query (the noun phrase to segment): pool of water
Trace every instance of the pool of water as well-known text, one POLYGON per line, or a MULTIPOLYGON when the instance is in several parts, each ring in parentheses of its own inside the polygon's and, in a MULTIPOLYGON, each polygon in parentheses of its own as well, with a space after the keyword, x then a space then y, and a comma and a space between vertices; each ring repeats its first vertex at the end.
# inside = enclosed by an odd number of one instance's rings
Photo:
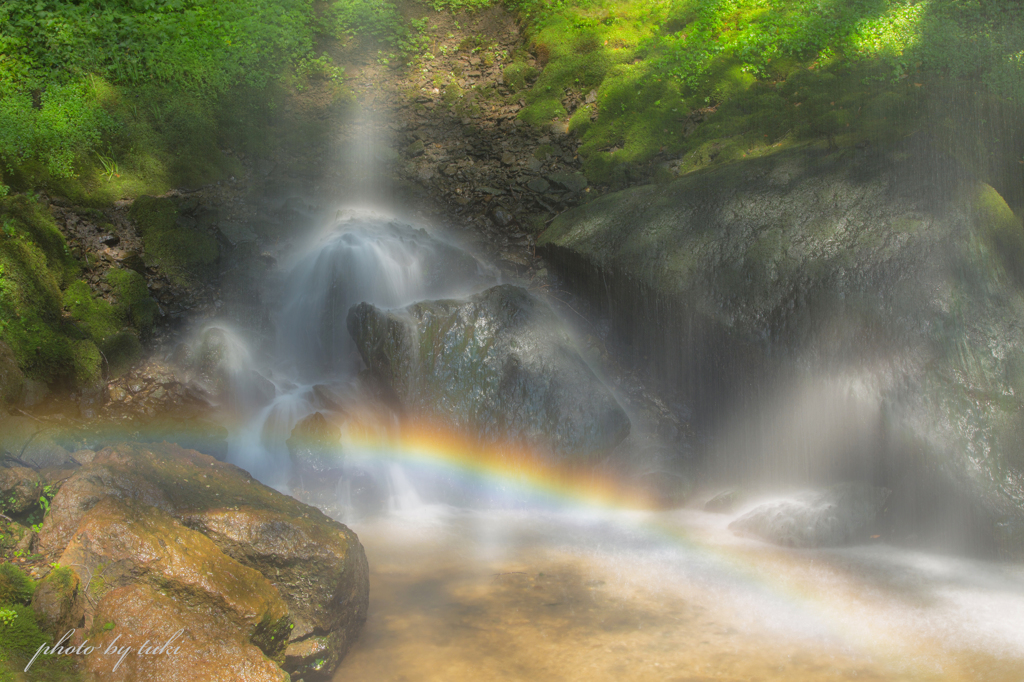
POLYGON ((879 545, 833 550, 789 550, 734 536, 726 527, 731 517, 690 510, 659 512, 559 509, 473 511, 438 505, 428 505, 353 525, 365 546, 371 570, 371 607, 364 632, 334 675, 334 681, 623 680, 703 681, 708 680, 976 680, 1018 682, 1024 679, 1024 568, 912 552, 879 545))

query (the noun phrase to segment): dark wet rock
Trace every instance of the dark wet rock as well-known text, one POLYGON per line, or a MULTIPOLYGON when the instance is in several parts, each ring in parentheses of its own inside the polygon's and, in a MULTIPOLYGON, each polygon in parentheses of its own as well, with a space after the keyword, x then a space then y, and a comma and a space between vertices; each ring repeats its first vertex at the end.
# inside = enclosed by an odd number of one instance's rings
POLYGON ((384 311, 364 302, 351 309, 347 325, 367 366, 392 387, 406 412, 472 435, 485 442, 529 445, 567 459, 610 450, 629 434, 629 420, 610 392, 580 357, 552 310, 519 287, 502 285, 466 299, 420 302, 398 311, 384 311))
POLYGON ((507 227, 515 222, 515 218, 507 210, 500 206, 496 206, 487 213, 496 226, 501 227, 507 227))
POLYGON ((707 501, 703 507, 705 511, 716 513, 731 513, 742 500, 742 496, 738 490, 728 490, 719 493, 707 501))
POLYGON ((16 404, 22 399, 25 387, 25 378, 19 367, 13 352, 6 343, 0 340, 0 406, 7 404, 16 404))
POLYGON ((588 181, 585 175, 581 173, 572 173, 561 172, 549 174, 545 177, 555 186, 570 192, 577 193, 583 191, 588 185, 588 181))
POLYGON ((730 524, 729 528, 737 533, 753 535, 780 545, 801 548, 833 547, 846 545, 866 540, 877 527, 890 490, 864 484, 846 483, 833 486, 823 491, 803 493, 792 498, 763 504, 748 512, 730 524))
POLYGON ((532 191, 536 193, 544 193, 549 189, 550 185, 544 178, 537 177, 527 181, 527 187, 532 191))
POLYGON ((1024 314, 1024 229, 999 194, 914 138, 895 148, 828 154, 802 149, 717 166, 662 184, 639 187, 608 195, 559 215, 538 240, 538 250, 612 317, 613 346, 680 390, 708 432, 739 415, 758 421, 748 431, 773 433, 783 442, 736 447, 716 459, 725 469, 798 482, 873 479, 891 489, 892 538, 1005 557, 1024 557, 1024 544, 999 529, 1024 525, 1024 314), (790 447, 791 428, 778 428, 773 399, 789 386, 814 384, 822 391, 842 381, 850 384, 832 410, 820 400, 805 409, 820 411, 801 427, 835 435, 814 450, 790 447))
POLYGON ((506 151, 501 156, 501 162, 503 165, 510 166, 516 163, 517 159, 516 155, 514 153, 506 151))
MULTIPOLYGON (((368 572, 363 548, 350 530, 320 512, 257 482, 244 471, 201 454, 164 444, 160 445, 123 445, 104 449, 65 482, 56 495, 37 542, 37 549, 70 569, 82 586, 80 603, 87 631, 96 638, 116 636, 120 627, 135 623, 148 633, 161 625, 153 621, 157 613, 169 623, 168 637, 186 622, 189 633, 182 650, 199 668, 165 656, 194 680, 196 670, 212 671, 204 679, 235 679, 222 671, 254 670, 246 679, 285 679, 277 663, 294 677, 328 676, 354 641, 365 620, 368 601, 368 572), (101 630, 105 622, 117 623, 113 633, 101 630), (223 658, 208 663, 210 648, 223 658)), ((182 679, 175 670, 161 668, 159 679, 182 679)), ((63 617, 59 611, 45 610, 53 620, 63 617)))
POLYGON ((344 400, 327 386, 322 384, 313 385, 313 393, 319 405, 325 409, 339 413, 345 413, 346 411, 343 405, 344 400))
POLYGON ((121 242, 120 237, 116 234, 108 234, 100 237, 98 241, 100 245, 108 247, 113 247, 117 246, 121 242))

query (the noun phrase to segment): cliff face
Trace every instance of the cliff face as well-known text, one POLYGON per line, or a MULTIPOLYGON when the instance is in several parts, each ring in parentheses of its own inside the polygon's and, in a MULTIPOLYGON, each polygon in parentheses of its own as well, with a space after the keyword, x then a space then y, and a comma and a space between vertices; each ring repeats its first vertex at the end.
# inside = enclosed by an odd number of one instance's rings
POLYGON ((800 433, 772 434, 785 451, 762 443, 716 454, 716 465, 785 478, 864 478, 892 489, 893 524, 909 535, 943 522, 983 538, 984 550, 1020 556, 1024 498, 1020 449, 1024 306, 1024 236, 1019 222, 997 192, 911 142, 886 152, 854 151, 829 155, 798 150, 697 172, 668 184, 639 187, 606 196, 559 216, 538 241, 542 251, 611 314, 620 345, 635 359, 650 358, 657 374, 687 394, 705 428, 729 438, 726 422, 753 413, 763 426, 780 415, 771 408, 795 385, 839 386, 845 397, 821 412, 803 445, 829 421, 845 425, 796 454, 800 433))

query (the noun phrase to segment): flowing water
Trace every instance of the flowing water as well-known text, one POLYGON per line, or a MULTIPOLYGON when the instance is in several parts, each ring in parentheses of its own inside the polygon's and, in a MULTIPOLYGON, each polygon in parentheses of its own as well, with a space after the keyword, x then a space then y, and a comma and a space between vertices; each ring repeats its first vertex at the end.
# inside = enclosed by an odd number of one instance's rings
POLYGON ((493 272, 438 236, 382 215, 342 212, 296 254, 279 292, 276 340, 266 362, 257 363, 239 335, 219 326, 234 395, 256 393, 261 382, 274 385, 270 397, 228 400, 243 417, 232 434, 230 459, 266 482, 289 493, 289 458, 285 441, 299 420, 317 410, 342 427, 343 477, 320 506, 353 527, 364 544, 371 568, 371 600, 367 627, 334 676, 335 681, 494 680, 987 680, 1024 681, 1024 568, 914 552, 878 544, 834 550, 792 550, 734 536, 725 526, 745 509, 724 516, 689 508, 658 512, 630 509, 623 494, 596 494, 589 478, 556 482, 509 466, 475 465, 447 442, 413 443, 391 415, 375 409, 356 378, 360 363, 345 328, 345 311, 360 300, 392 308, 425 298, 457 295, 496 283, 493 272))

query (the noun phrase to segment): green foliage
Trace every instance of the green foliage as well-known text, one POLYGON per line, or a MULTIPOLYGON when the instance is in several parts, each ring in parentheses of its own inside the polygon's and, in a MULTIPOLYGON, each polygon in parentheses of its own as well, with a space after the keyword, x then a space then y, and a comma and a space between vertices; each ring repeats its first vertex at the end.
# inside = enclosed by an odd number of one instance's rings
MULTIPOLYGON (((427 23, 422 20, 405 20, 396 4, 383 0, 334 0, 323 13, 322 25, 326 33, 338 36, 358 37, 375 41, 381 45, 399 53, 391 57, 401 56, 407 59, 424 50, 429 46, 429 40, 423 35, 427 23)), ((382 51, 382 59, 387 59, 382 51)))
MULTIPOLYGON (((520 119, 540 127, 564 119, 584 143, 580 150, 588 177, 599 183, 613 184, 653 177, 656 166, 643 166, 657 155, 683 156, 680 171, 747 155, 769 153, 774 147, 815 141, 830 148, 866 139, 887 143, 918 128, 943 138, 938 141, 983 173, 992 171, 991 156, 1023 154, 1021 136, 1008 129, 978 131, 971 139, 1000 138, 1009 149, 961 149, 963 136, 952 133, 965 121, 997 118, 978 111, 951 114, 949 103, 961 100, 1001 101, 999 119, 1013 118, 1008 109, 1024 107, 1024 7, 1010 0, 920 0, 853 0, 847 3, 815 0, 624 0, 513 0, 512 4, 528 24, 532 52, 543 69, 528 95, 520 119), (568 92, 580 98, 593 89, 597 101, 567 111, 564 104, 568 92)), ((514 91, 522 90, 533 75, 521 61, 506 68, 506 81, 514 91)), ((1020 172, 1002 161, 1000 192, 1015 184, 1020 172)))
POLYGON ((31 600, 34 590, 34 583, 28 576, 12 563, 6 562, 0 565, 0 605, 22 604, 27 605, 31 600))
MULTIPOLYGON (((119 186, 139 184, 140 179, 124 171, 146 170, 151 183, 169 171, 172 175, 186 169, 153 167, 153 159, 166 159, 194 149, 190 144, 183 151, 163 136, 188 119, 171 104, 181 99, 184 106, 202 104, 208 109, 235 86, 263 89, 287 67, 310 54, 316 28, 313 4, 304 0, 211 0, 207 2, 172 0, 64 2, 60 0, 8 0, 0 6, 0 160, 5 168, 57 180, 81 176, 87 182, 94 173, 119 186), (149 137, 141 147, 127 146, 125 158, 103 151, 110 140, 149 137)), ((200 125, 214 119, 200 114, 200 125)), ((212 126, 198 126, 206 134, 212 126)))

